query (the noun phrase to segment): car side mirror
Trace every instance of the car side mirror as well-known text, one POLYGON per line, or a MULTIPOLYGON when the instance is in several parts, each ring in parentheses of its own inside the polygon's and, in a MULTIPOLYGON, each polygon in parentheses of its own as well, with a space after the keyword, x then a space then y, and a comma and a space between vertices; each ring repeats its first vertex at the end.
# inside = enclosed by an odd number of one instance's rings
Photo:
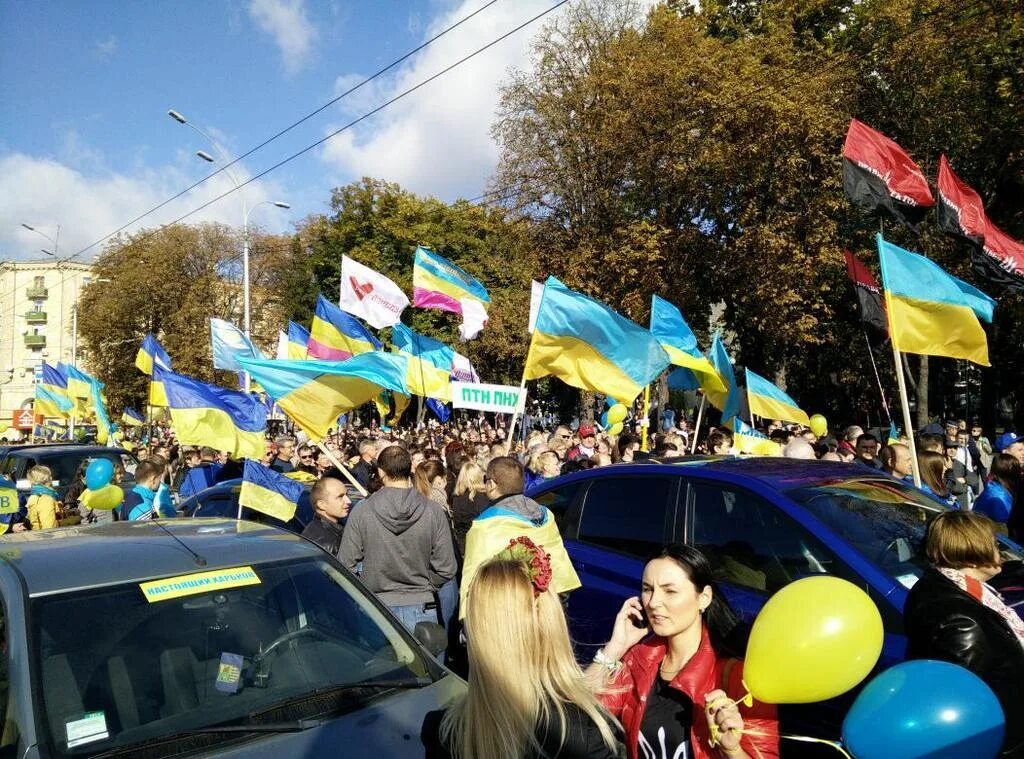
POLYGON ((441 653, 446 649, 448 641, 446 632, 443 626, 435 622, 425 621, 421 621, 416 624, 414 630, 414 636, 417 641, 433 655, 437 655, 441 653))

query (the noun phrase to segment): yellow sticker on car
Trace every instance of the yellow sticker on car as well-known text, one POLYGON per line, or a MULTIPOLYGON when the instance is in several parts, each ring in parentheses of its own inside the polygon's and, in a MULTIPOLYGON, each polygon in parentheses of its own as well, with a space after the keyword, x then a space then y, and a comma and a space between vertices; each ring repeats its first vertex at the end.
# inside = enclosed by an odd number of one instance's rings
POLYGON ((139 585, 147 601, 151 603, 230 588, 252 585, 262 583, 252 567, 239 567, 229 569, 190 574, 143 583, 139 585))

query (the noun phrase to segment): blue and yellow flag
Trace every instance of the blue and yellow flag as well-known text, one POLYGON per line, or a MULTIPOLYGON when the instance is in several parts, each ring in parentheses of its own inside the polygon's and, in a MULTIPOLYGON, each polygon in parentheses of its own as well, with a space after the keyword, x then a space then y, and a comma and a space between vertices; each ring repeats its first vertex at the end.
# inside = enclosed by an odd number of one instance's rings
POLYGON ((733 448, 744 454, 767 456, 782 456, 782 448, 779 444, 745 423, 736 415, 727 425, 733 432, 733 448))
POLYGON ((598 301, 571 290, 553 276, 546 281, 523 374, 527 380, 553 375, 572 386, 612 396, 627 405, 670 364, 670 358, 652 334, 598 301))
POLYGON ((114 426, 111 422, 107 413, 103 391, 103 384, 94 378, 91 378, 90 399, 92 410, 95 415, 97 430, 96 438, 98 443, 105 446, 111 439, 115 430, 114 426))
POLYGON ((232 371, 241 371, 239 361, 244 358, 263 359, 263 354, 239 328, 227 321, 210 317, 211 343, 214 368, 232 371))
POLYGON ((903 352, 970 360, 978 365, 989 366, 987 339, 979 320, 991 323, 996 302, 983 292, 949 274, 929 259, 886 242, 879 233, 876 238, 879 252, 889 331, 894 347, 903 352))
POLYGON ((243 474, 243 480, 239 494, 239 505, 266 514, 283 522, 289 522, 294 516, 297 505, 304 489, 300 483, 281 474, 250 459, 245 460, 243 474))
POLYGON ((135 360, 135 365, 145 374, 152 375, 154 363, 163 369, 171 370, 171 359, 152 333, 148 333, 144 338, 135 360))
POLYGON ((450 400, 450 378, 455 352, 452 348, 434 339, 417 333, 402 324, 396 324, 392 329, 392 343, 397 350, 408 358, 408 370, 406 384, 412 394, 446 401, 450 400))
POLYGON ((363 353, 381 350, 382 345, 359 320, 343 311, 328 300, 321 293, 318 297, 307 346, 309 358, 327 360, 342 361, 363 353))
POLYGON ((750 413, 763 418, 798 423, 808 427, 810 423, 808 415, 801 409, 791 397, 775 385, 747 368, 746 373, 746 383, 750 413))
POLYGON ((253 396, 202 382, 189 377, 162 370, 157 367, 153 378, 161 383, 166 393, 172 426, 180 443, 186 445, 207 446, 228 452, 235 458, 245 457, 259 459, 266 453, 265 436, 267 416, 267 407, 253 396))
POLYGON ((242 365, 282 410, 315 440, 323 439, 336 423, 339 416, 372 400, 385 388, 408 396, 409 392, 405 383, 408 361, 402 354, 374 351, 355 356, 343 362, 310 360, 300 361, 267 360, 261 361, 243 360, 242 365))
POLYGON ((413 278, 414 307, 419 308, 444 310, 462 314, 462 300, 475 300, 486 308, 490 302, 489 294, 482 284, 462 269, 445 258, 426 248, 418 246, 414 255, 413 278))
POLYGON ((67 377, 57 368, 43 361, 41 375, 38 381, 47 391, 57 398, 66 400, 70 406, 69 415, 74 413, 74 400, 68 391, 67 382, 67 377))
POLYGON ((730 420, 738 415, 740 410, 740 393, 736 382, 731 360, 724 345, 721 340, 720 335, 716 334, 709 352, 709 359, 714 369, 723 381, 726 388, 725 392, 720 392, 711 388, 705 387, 704 392, 710 403, 721 411, 722 424, 728 424, 730 420))
POLYGON ((90 399, 93 380, 91 376, 79 370, 74 365, 58 362, 58 369, 67 379, 67 387, 69 396, 73 398, 90 399))
POLYGON ((303 360, 308 358, 308 346, 310 334, 303 326, 289 320, 287 332, 287 358, 290 360, 303 360))
POLYGON ((717 392, 724 392, 726 388, 724 383, 709 361, 699 349, 696 337, 676 306, 654 294, 652 301, 650 331, 659 342, 668 355, 673 365, 681 368, 671 371, 669 379, 671 389, 695 389, 699 387, 708 387, 717 392))
POLYGON ((68 418, 72 412, 73 404, 67 397, 56 394, 41 383, 37 383, 35 387, 34 400, 34 413, 38 416, 54 418, 68 418))
POLYGON ((145 420, 141 414, 141 413, 132 408, 126 408, 123 413, 121 418, 123 423, 127 426, 140 426, 145 424, 145 420))

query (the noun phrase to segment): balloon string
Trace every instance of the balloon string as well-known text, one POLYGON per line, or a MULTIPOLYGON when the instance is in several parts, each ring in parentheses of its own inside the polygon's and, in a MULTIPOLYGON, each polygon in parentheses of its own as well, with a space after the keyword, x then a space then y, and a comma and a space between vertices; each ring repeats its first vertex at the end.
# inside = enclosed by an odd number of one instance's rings
MULTIPOLYGON (((847 759, 853 759, 839 741, 835 741, 807 736, 779 734, 778 738, 803 742, 824 744, 832 747, 847 759)), ((769 734, 758 731, 744 729, 740 732, 745 735, 764 737, 771 737, 769 734)))

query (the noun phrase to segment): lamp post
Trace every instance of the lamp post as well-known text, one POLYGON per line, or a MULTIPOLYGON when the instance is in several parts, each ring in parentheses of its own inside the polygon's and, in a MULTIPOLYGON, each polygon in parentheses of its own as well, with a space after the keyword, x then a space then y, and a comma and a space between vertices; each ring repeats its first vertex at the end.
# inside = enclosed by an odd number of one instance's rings
POLYGON ((43 249, 42 252, 46 253, 55 257, 58 255, 59 240, 61 225, 59 224, 56 225, 56 237, 53 238, 36 228, 26 223, 21 223, 22 227, 41 236, 52 243, 54 248, 52 252, 43 249))
MULTIPOLYGON (((247 339, 251 339, 250 278, 249 243, 248 221, 251 211, 261 205, 272 205, 278 208, 286 209, 290 208, 290 204, 280 201, 262 201, 249 208, 246 203, 241 184, 227 167, 231 162, 226 153, 215 139, 206 132, 186 119, 180 112, 172 109, 167 112, 173 120, 192 129, 205 138, 212 146, 222 162, 222 169, 232 182, 238 192, 242 204, 243 238, 243 331, 247 339)), ((216 163, 215 158, 205 151, 200 150, 195 154, 201 159, 209 163, 216 163)), ((248 372, 245 372, 245 392, 250 390, 250 378, 248 372)))

